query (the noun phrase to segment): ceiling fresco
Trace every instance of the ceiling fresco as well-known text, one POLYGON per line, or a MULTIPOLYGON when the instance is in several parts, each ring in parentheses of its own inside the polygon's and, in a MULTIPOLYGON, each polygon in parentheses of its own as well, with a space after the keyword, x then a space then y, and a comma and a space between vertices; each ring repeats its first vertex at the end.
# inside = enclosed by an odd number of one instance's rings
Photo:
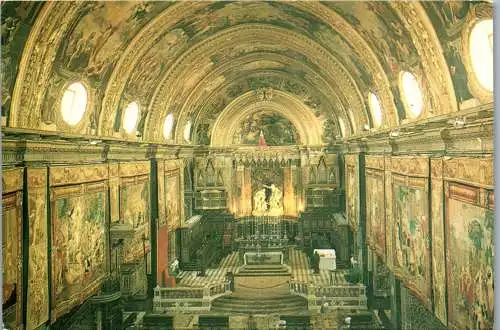
POLYGON ((193 120, 194 136, 193 143, 208 144, 214 123, 225 108, 245 93, 268 87, 290 94, 312 112, 323 127, 325 145, 339 141, 338 117, 346 122, 349 136, 360 134, 364 126, 373 127, 366 96, 371 92, 378 94, 382 110, 382 129, 393 127, 408 119, 399 84, 401 71, 410 71, 416 76, 423 91, 425 111, 417 120, 456 110, 463 102, 476 97, 468 82, 467 65, 464 61, 463 31, 476 16, 493 14, 480 2, 433 2, 413 3, 407 6, 390 2, 333 2, 253 2, 207 2, 123 1, 118 2, 83 2, 12 4, 2 4, 2 45, 2 65, 13 63, 2 75, 2 84, 8 87, 2 94, 2 115, 7 126, 43 129, 43 124, 55 123, 57 130, 122 138, 127 138, 120 129, 123 108, 131 102, 138 102, 141 113, 137 129, 147 141, 165 141, 161 133, 165 115, 174 114, 175 128, 172 142, 184 143, 182 129, 189 120, 193 120), (80 125, 73 127, 63 125, 57 107, 65 86, 74 81, 81 81, 88 89, 90 109, 80 125), (442 47, 431 51, 424 42, 442 47))

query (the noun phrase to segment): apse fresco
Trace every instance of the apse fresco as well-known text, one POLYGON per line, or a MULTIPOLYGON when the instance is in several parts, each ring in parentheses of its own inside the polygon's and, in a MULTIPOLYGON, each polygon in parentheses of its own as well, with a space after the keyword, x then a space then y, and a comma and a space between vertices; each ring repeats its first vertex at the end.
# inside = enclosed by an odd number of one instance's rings
POLYGON ((97 290, 106 273, 106 233, 107 187, 104 183, 99 184, 71 186, 53 188, 52 215, 52 311, 53 317, 58 317, 82 302, 97 290))
POLYGON ((1 46, 2 82, 2 116, 7 116, 9 112, 14 84, 17 74, 18 67, 24 47, 24 44, 28 38, 31 26, 34 22, 39 11, 43 4, 42 2, 14 1, 2 3, 1 18, 1 46))
POLYGON ((149 180, 147 176, 123 179, 120 188, 120 217, 124 223, 130 224, 135 231, 134 237, 130 240, 126 240, 124 246, 124 258, 125 262, 133 261, 142 256, 149 250, 149 246, 150 239, 149 235, 150 231, 150 215, 149 180))
POLYGON ((447 261, 448 297, 448 314, 449 326, 454 329, 493 329, 494 293, 494 249, 493 240, 495 217, 493 210, 478 206, 476 201, 471 200, 470 196, 476 196, 479 189, 460 185, 456 191, 451 188, 447 199, 446 236, 448 256, 447 261))
POLYGON ((366 200, 367 214, 366 212, 367 239, 378 255, 382 257, 382 260, 385 260, 385 212, 384 172, 379 171, 375 171, 368 169, 366 171, 366 200))
POLYGON ((394 272, 405 284, 413 292, 422 299, 425 306, 430 308, 430 244, 427 194, 425 188, 425 182, 417 186, 408 186, 404 179, 400 179, 394 174, 393 181, 393 230, 392 234, 394 254, 393 259, 394 272))
POLYGON ((168 228, 174 229, 178 228, 181 224, 181 207, 180 184, 180 174, 179 170, 173 170, 175 171, 168 172, 165 176, 166 205, 167 223, 168 228))
POLYGON ((3 268, 2 277, 3 288, 2 303, 2 309, 15 308, 13 324, 19 323, 21 314, 21 285, 22 283, 21 278, 22 270, 21 266, 22 254, 21 244, 22 208, 22 193, 19 192, 2 195, 2 249, 3 268))
POLYGON ((283 199, 284 185, 283 168, 279 167, 261 167, 257 168, 252 168, 252 215, 257 216, 282 216, 284 211, 283 204, 283 199))
POLYGON ((251 113, 243 122, 241 122, 233 137, 233 144, 258 145, 263 145, 263 140, 265 140, 265 145, 270 146, 289 145, 300 144, 298 134, 292 123, 287 119, 277 114, 270 112, 251 113))

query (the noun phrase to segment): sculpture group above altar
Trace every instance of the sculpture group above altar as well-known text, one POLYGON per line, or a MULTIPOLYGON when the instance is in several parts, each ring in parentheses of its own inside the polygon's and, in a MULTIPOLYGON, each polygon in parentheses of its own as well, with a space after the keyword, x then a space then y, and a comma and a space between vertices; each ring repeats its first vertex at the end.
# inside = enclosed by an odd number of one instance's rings
POLYGON ((257 191, 254 195, 253 199, 254 201, 252 213, 253 216, 280 216, 284 214, 283 207, 283 195, 280 189, 273 184, 269 185, 263 185, 264 188, 257 191))

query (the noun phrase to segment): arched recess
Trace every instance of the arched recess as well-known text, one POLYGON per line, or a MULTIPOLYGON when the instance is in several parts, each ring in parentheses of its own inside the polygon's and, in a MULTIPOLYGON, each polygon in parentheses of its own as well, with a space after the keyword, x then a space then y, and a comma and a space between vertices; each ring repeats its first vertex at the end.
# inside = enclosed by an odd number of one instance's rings
MULTIPOLYGON (((318 68, 322 69, 321 75, 323 75, 339 97, 345 99, 344 103, 349 104, 351 108, 363 112, 367 109, 361 92, 353 79, 337 59, 329 53, 320 45, 310 39, 298 34, 290 33, 285 29, 263 24, 246 24, 230 28, 207 39, 202 45, 198 45, 182 56, 166 74, 157 88, 151 101, 145 128, 148 139, 155 140, 159 139, 156 126, 159 122, 173 106, 179 103, 181 109, 184 108, 182 104, 188 99, 189 92, 192 88, 187 89, 182 87, 187 80, 197 76, 197 82, 191 83, 194 87, 205 75, 209 75, 226 61, 215 64, 206 58, 212 54, 221 53, 228 57, 231 62, 231 56, 241 56, 240 51, 244 47, 243 40, 250 47, 264 47, 268 49, 284 47, 307 57, 318 68), (233 41, 237 39, 241 41, 236 45, 233 41), (200 62, 200 58, 204 58, 205 62, 200 62)), ((187 120, 185 113, 177 115, 181 128, 187 120)), ((191 109, 184 109, 184 111, 191 111, 191 109)))
POLYGON ((233 136, 240 122, 252 113, 263 110, 269 110, 278 113, 290 121, 298 131, 302 144, 310 146, 318 146, 323 145, 322 138, 323 128, 320 122, 306 106, 292 95, 279 91, 274 91, 272 99, 260 101, 258 100, 255 92, 250 91, 233 100, 222 112, 215 123, 212 131, 211 140, 211 146, 216 146, 218 147, 231 145, 233 136))

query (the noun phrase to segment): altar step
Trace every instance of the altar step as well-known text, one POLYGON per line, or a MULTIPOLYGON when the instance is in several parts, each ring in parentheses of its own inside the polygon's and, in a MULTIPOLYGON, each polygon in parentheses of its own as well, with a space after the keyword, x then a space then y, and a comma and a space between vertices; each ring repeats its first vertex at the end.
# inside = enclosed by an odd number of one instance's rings
POLYGON ((290 276, 289 269, 284 265, 247 265, 242 267, 241 267, 239 271, 234 275, 239 277, 248 276, 290 276))
POLYGON ((212 302, 211 311, 226 313, 260 314, 278 314, 282 315, 289 314, 295 315, 299 314, 308 313, 308 309, 307 300, 299 296, 289 295, 283 295, 272 297, 267 297, 263 296, 257 297, 250 297, 232 296, 231 295, 221 297, 212 302))

